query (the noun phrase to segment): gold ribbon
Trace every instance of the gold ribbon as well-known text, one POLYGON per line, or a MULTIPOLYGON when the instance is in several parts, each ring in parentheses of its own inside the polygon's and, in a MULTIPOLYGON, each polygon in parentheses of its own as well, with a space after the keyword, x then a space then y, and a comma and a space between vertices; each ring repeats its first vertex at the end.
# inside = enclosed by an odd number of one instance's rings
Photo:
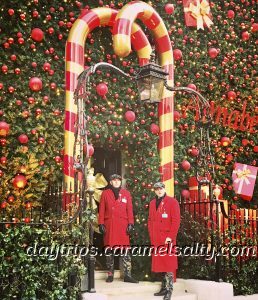
POLYGON ((204 0, 200 2, 200 0, 196 0, 197 5, 192 4, 194 3, 190 3, 189 7, 184 9, 185 12, 190 12, 191 16, 196 19, 197 23, 197 30, 199 29, 203 29, 204 31, 204 22, 210 29, 210 27, 213 23, 209 16, 208 16, 210 13, 210 8, 209 4, 207 0, 204 0))
POLYGON ((247 177, 251 174, 251 171, 248 169, 244 170, 240 171, 240 170, 236 172, 237 177, 241 179, 243 179, 247 177))
POLYGON ((100 201, 101 193, 102 195, 102 190, 98 190, 105 187, 106 187, 108 183, 103 175, 104 174, 98 173, 95 176, 96 181, 95 182, 95 188, 96 188, 93 196, 95 200, 95 201, 99 202, 100 201))

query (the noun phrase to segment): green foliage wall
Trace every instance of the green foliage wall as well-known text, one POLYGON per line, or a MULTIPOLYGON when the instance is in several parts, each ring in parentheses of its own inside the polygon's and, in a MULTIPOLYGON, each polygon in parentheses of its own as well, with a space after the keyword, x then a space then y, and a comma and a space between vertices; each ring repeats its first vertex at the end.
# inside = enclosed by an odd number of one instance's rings
MULTIPOLYGON (((55 1, 38 0, 30 1, 5 1, 1 4, 0 27, 1 60, 0 79, 0 121, 6 121, 11 127, 9 135, 0 139, 0 156, 7 159, 0 162, 0 202, 8 211, 14 206, 24 205, 28 200, 37 205, 49 181, 54 182, 62 178, 63 131, 64 111, 64 67, 65 43, 71 26, 82 11, 99 6, 106 6, 119 9, 126 3, 115 1, 55 1), (12 181, 17 173, 23 173, 28 182, 24 190, 18 190, 13 187, 12 181), (30 77, 40 77, 44 86, 38 93, 29 88, 30 77), (42 42, 36 42, 30 37, 33 28, 40 28, 45 33, 42 42), (21 144, 17 138, 22 134, 26 134, 29 140, 27 144, 21 144), (7 201, 10 195, 14 196, 15 202, 7 201)), ((257 33, 257 25, 254 20, 257 8, 254 1, 241 0, 211 2, 211 10, 214 25, 209 29, 200 30, 185 26, 183 6, 182 1, 171 1, 174 6, 174 14, 167 14, 165 10, 166 0, 148 2, 160 13, 168 29, 173 48, 182 51, 182 58, 175 61, 175 84, 182 87, 192 83, 210 101, 214 101, 216 107, 225 107, 230 113, 237 109, 241 114, 246 101, 246 112, 255 117, 257 110, 255 83, 257 79, 256 63, 257 59, 256 47, 257 33), (216 48, 218 54, 214 59, 209 56, 209 48, 216 48), (229 99, 227 94, 231 91, 236 93, 235 99, 229 99), (228 17, 228 11, 233 11, 234 18, 228 17)), ((159 178, 158 171, 159 161, 157 147, 158 136, 151 133, 150 128, 151 123, 158 124, 157 108, 151 105, 143 107, 137 103, 137 92, 132 82, 124 80, 115 74, 107 72, 103 73, 99 72, 92 81, 92 86, 86 112, 89 117, 89 139, 92 144, 110 149, 120 149, 124 154, 125 159, 127 184, 133 195, 136 221, 136 242, 144 243, 148 242, 146 227, 148 204, 153 195, 150 185, 159 178), (95 93, 95 86, 100 82, 106 82, 109 90, 105 99, 95 93), (136 113, 136 120, 132 123, 126 122, 124 115, 129 109, 136 113)), ((257 166, 257 134, 224 126, 219 122, 211 127, 211 144, 215 156, 216 182, 223 187, 224 198, 241 206, 250 205, 233 192, 231 177, 234 161, 257 166), (220 141, 223 136, 229 137, 231 142, 226 148, 222 146, 220 141)), ((179 112, 180 118, 175 124, 175 187, 177 195, 187 187, 187 178, 194 173, 194 158, 190 156, 188 149, 195 145, 199 132, 195 126, 192 112, 188 109, 190 98, 178 93, 175 98, 175 110, 179 112), (192 167, 189 171, 184 171, 179 164, 186 159, 191 163, 192 167)), ((85 66, 89 66, 100 61, 107 61, 132 74, 138 67, 137 59, 134 53, 122 60, 113 54, 110 29, 100 28, 91 33, 86 41, 85 66)), ((257 206, 258 192, 256 187, 251 204, 252 208, 257 206)), ((141 263, 139 270, 145 275, 144 263, 141 263)), ((148 30, 144 29, 149 36, 148 30)))

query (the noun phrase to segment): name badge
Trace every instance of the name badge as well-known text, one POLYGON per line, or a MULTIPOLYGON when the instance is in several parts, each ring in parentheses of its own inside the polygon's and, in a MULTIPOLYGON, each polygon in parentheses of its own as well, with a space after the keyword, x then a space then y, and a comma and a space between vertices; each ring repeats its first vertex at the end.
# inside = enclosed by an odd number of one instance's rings
POLYGON ((122 201, 123 203, 127 203, 127 199, 126 198, 122 198, 122 201))
POLYGON ((164 213, 162 214, 162 218, 168 218, 168 214, 164 213))

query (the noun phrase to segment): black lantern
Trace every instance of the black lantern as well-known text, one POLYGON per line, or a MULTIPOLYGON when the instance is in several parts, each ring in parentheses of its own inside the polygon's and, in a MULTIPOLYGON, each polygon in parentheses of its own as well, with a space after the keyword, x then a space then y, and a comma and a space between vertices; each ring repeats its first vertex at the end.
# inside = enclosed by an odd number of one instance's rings
POLYGON ((164 71, 162 67, 158 65, 153 62, 150 62, 150 63, 141 67, 139 72, 136 76, 136 78, 138 89, 140 96, 140 100, 146 102, 151 103, 160 102, 161 100, 163 90, 165 81, 168 74, 164 71))

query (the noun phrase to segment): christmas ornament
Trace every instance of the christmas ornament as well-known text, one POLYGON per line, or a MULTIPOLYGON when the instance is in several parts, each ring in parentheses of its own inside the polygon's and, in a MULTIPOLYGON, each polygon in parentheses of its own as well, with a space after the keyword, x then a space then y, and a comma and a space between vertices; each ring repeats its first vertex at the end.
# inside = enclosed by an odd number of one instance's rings
POLYGON ((211 59, 212 58, 213 59, 217 57, 218 53, 218 50, 215 48, 209 48, 208 53, 211 59))
POLYGON ((184 14, 186 26, 193 27, 197 27, 197 31, 199 29, 203 29, 203 31, 205 26, 206 26, 210 28, 213 23, 212 20, 212 15, 211 15, 209 2, 206 0, 183 0, 184 12, 184 14))
POLYGON ((2 164, 6 164, 7 160, 7 158, 3 156, 0 158, 0 163, 2 164))
POLYGON ((230 100, 234 100, 237 96, 235 92, 233 91, 229 91, 227 94, 227 98, 230 100))
POLYGON ((191 165, 187 160, 183 160, 185 161, 182 161, 181 165, 182 169, 186 171, 190 170, 191 166, 191 165))
POLYGON ((10 129, 10 125, 4 121, 0 121, 0 136, 7 136, 9 132, 10 129))
POLYGON ((88 145, 84 145, 84 153, 87 153, 88 152, 89 157, 93 156, 94 152, 94 148, 92 144, 86 144, 88 145))
POLYGON ((220 141, 222 146, 226 147, 227 146, 230 144, 230 139, 227 137, 222 137, 220 141))
POLYGON ((182 57, 182 51, 179 49, 174 49, 173 51, 173 55, 175 60, 180 60, 182 57))
POLYGON ((192 147, 192 148, 188 150, 188 152, 191 156, 195 157, 199 155, 199 150, 196 148, 192 147))
POLYGON ((235 162, 233 173, 232 172, 233 187, 234 191, 241 196, 242 199, 245 200, 249 201, 252 199, 255 183, 256 180, 258 167, 251 166, 246 164, 236 163, 235 162))
POLYGON ((248 41, 250 37, 250 36, 249 32, 246 31, 242 32, 242 36, 241 34, 242 37, 243 42, 244 41, 248 41))
POLYGON ((187 87, 193 89, 193 90, 197 90, 197 88, 195 84, 191 83, 187 85, 187 87))
POLYGON ((13 203, 15 199, 15 197, 13 195, 9 195, 7 199, 9 203, 13 203))
POLYGON ((227 15, 229 19, 233 19, 235 16, 235 12, 232 10, 228 10, 227 15))
POLYGON ((53 159, 55 159, 56 163, 60 163, 61 161, 61 157, 59 156, 57 156, 53 159))
POLYGON ((175 122, 179 122, 179 121, 181 117, 180 113, 179 112, 175 110, 174 113, 174 120, 175 122))
POLYGON ((32 29, 31 33, 31 37, 34 41, 39 42, 41 42, 43 40, 44 36, 44 32, 39 28, 35 28, 33 29, 32 29))
POLYGON ((127 122, 131 123, 135 121, 136 117, 134 112, 132 111, 127 111, 124 116, 127 122))
POLYGON ((40 144, 44 144, 45 142, 45 141, 44 137, 39 137, 38 140, 39 145, 40 144))
POLYGON ((100 83, 96 86, 96 90, 98 94, 99 95, 103 97, 104 96, 108 93, 108 88, 106 84, 104 83, 100 83))
POLYGON ((159 126, 153 123, 152 123, 150 127, 150 130, 152 134, 157 134, 161 131, 160 130, 159 126))
POLYGON ((18 141, 22 144, 27 144, 29 140, 28 136, 26 134, 22 134, 18 137, 18 141))
POLYGON ((165 6, 165 12, 168 14, 172 14, 174 11, 174 5, 170 3, 167 3, 165 6))
POLYGON ((29 86, 32 91, 40 91, 42 88, 42 80, 40 78, 36 77, 31 77, 33 78, 30 78, 29 82, 29 86))
POLYGON ((251 27, 251 31, 253 32, 257 32, 258 30, 258 23, 253 23, 251 27))
POLYGON ((13 182, 13 186, 16 188, 20 188, 18 189, 24 188, 27 184, 27 180, 25 176, 19 174, 15 176, 13 182))

